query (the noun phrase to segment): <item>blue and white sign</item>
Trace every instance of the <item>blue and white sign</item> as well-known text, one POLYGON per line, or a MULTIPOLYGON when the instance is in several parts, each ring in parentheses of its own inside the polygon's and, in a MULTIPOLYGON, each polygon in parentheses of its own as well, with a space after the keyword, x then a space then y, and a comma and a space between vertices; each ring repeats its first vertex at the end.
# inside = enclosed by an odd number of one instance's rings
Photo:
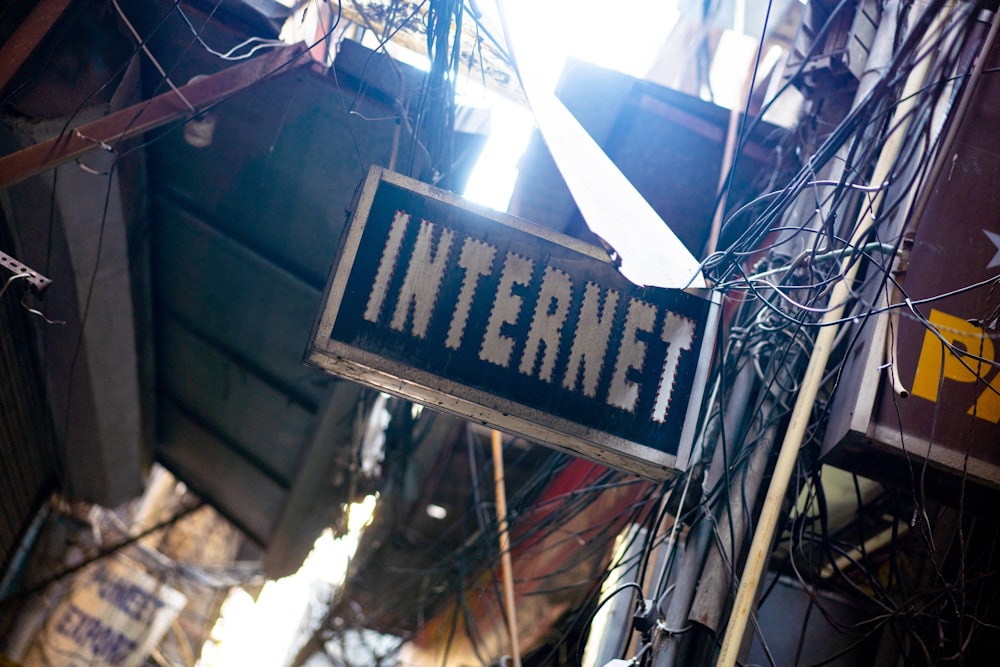
POLYGON ((187 602, 183 594, 152 577, 137 566, 122 560, 108 558, 89 566, 77 577, 69 594, 55 607, 40 635, 23 661, 25 667, 139 667, 158 643, 187 602))

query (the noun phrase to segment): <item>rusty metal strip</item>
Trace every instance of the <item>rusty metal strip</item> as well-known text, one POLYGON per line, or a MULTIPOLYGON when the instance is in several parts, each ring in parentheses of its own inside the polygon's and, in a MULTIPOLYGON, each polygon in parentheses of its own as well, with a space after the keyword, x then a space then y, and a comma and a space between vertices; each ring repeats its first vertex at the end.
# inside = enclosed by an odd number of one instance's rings
MULTIPOLYGON (((52 282, 50 279, 10 256, 0 250, 0 266, 8 270, 15 275, 23 276, 27 282, 31 285, 38 294, 42 294, 52 282)), ((0 285, 4 284, 6 280, 0 278, 0 285)))
MULTIPOLYGON (((23 149, 0 159, 0 189, 4 188, 78 157, 95 148, 111 148, 118 142, 173 122, 191 117, 191 113, 172 90, 165 93, 70 130, 60 136, 23 149)), ((286 68, 311 61, 307 58, 300 58, 305 52, 301 46, 278 49, 179 88, 185 96, 197 109, 202 110, 250 87, 261 80, 286 68)))
POLYGON ((70 5, 72 0, 41 0, 28 16, 18 27, 11 37, 0 50, 0 93, 4 92, 24 64, 70 5))

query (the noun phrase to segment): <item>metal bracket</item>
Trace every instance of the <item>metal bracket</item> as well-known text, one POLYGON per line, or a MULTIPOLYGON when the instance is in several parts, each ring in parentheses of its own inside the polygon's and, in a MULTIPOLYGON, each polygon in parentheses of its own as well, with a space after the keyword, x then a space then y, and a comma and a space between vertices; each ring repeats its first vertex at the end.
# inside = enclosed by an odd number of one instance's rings
POLYGON ((52 282, 50 279, 35 271, 19 261, 0 251, 0 265, 15 274, 25 275, 27 281, 38 295, 42 295, 52 282))

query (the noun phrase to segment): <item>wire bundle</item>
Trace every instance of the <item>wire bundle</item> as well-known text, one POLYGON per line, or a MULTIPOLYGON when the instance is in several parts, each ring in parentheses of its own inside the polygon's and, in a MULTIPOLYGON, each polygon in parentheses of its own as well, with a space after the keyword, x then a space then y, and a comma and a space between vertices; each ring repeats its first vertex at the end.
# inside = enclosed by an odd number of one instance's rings
MULTIPOLYGON (((723 228, 724 248, 704 261, 705 271, 729 297, 729 336, 724 361, 717 369, 717 384, 727 388, 741 372, 752 372, 756 384, 747 418, 729 432, 721 426, 737 399, 725 394, 709 406, 713 411, 705 437, 705 461, 720 447, 725 465, 716 485, 705 489, 702 504, 717 546, 733 579, 738 571, 731 555, 739 552, 742 539, 732 528, 734 516, 741 513, 749 524, 757 498, 745 492, 747 464, 758 447, 769 448, 790 412, 821 316, 842 304, 828 302, 833 284, 842 280, 851 263, 860 263, 859 280, 852 285, 834 356, 814 408, 790 493, 786 529, 778 546, 778 571, 793 576, 810 596, 809 611, 817 610, 834 628, 852 637, 847 646, 815 664, 826 664, 874 640, 882 630, 908 664, 933 664, 962 659, 972 636, 992 626, 986 617, 998 583, 994 553, 995 525, 965 516, 962 505, 949 509, 927 500, 919 479, 909 492, 892 491, 874 503, 857 492, 857 518, 847 526, 830 526, 830 511, 820 470, 819 447, 843 365, 873 315, 900 307, 926 322, 918 306, 946 295, 915 302, 893 275, 894 259, 919 216, 921 196, 933 186, 945 136, 943 120, 963 93, 984 34, 978 7, 968 3, 950 8, 936 1, 923 13, 909 6, 892 59, 872 88, 825 137, 794 136, 786 152, 802 156, 799 170, 786 186, 766 193, 731 213, 723 228), (834 589, 871 616, 858 627, 843 625, 820 592, 834 589), (869 182, 887 138, 899 127, 907 128, 885 182, 869 182), (919 64, 928 68, 913 105, 904 114, 896 113, 908 77, 919 64), (873 532, 888 536, 877 555, 867 552, 873 532), (971 546, 970 531, 976 532, 980 554, 971 546), (928 29, 944 15, 939 33, 928 29)), ((794 663, 800 665, 810 613, 803 620, 794 663)), ((715 635, 688 655, 711 656, 715 635)), ((756 636, 771 664, 782 664, 768 650, 766 636, 756 636)), ((965 365, 973 368, 980 358, 970 349, 965 365)), ((996 283, 991 279, 963 289, 980 289, 996 283)))

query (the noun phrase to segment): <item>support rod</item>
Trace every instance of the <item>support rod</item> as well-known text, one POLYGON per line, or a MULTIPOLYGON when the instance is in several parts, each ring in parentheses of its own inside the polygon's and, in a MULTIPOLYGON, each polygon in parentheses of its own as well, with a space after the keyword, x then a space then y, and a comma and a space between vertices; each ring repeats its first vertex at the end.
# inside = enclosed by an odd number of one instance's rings
MULTIPOLYGON (((720 569, 714 572, 705 566, 713 535, 713 525, 716 519, 707 512, 693 526, 688 535, 674 590, 670 597, 670 604, 665 613, 665 624, 667 628, 676 630, 686 626, 696 595, 713 580, 727 579, 725 591, 729 590, 728 580, 730 572, 720 569)), ((726 451, 727 444, 731 445, 740 439, 747 410, 754 398, 753 392, 755 376, 753 366, 745 365, 737 374, 725 399, 726 408, 719 417, 721 424, 709 437, 716 440, 713 456, 705 478, 703 494, 709 495, 722 476, 727 461, 731 461, 732 451, 726 451)), ((676 664, 683 635, 675 634, 664 638, 654 655, 653 667, 671 667, 676 664)))
POLYGON ((509 528, 507 520, 507 511, 501 437, 501 433, 494 429, 491 434, 492 455, 494 466, 494 476, 500 552, 507 621, 509 633, 511 653, 514 667, 521 667, 517 622, 513 583, 512 563, 510 552, 509 528))
MULTIPOLYGON (((727 203, 728 191, 727 185, 734 159, 740 121, 743 116, 742 110, 739 105, 744 100, 748 100, 752 94, 754 82, 754 68, 752 64, 759 56, 757 46, 753 55, 750 69, 743 74, 739 96, 730 111, 722 161, 717 188, 717 200, 709 236, 704 252, 704 258, 712 255, 716 250, 727 203)), ((733 32, 737 35, 745 35, 746 0, 734 0, 734 21, 733 32)))
MULTIPOLYGON (((174 92, 170 91, 75 128, 61 135, 0 158, 0 190, 78 157, 95 148, 112 149, 115 143, 176 121, 188 119, 193 115, 179 100, 174 92)), ((185 98, 201 111, 238 93, 293 64, 305 52, 300 46, 278 49, 221 71, 180 88, 185 98)), ((299 62, 311 62, 304 58, 299 62)))

